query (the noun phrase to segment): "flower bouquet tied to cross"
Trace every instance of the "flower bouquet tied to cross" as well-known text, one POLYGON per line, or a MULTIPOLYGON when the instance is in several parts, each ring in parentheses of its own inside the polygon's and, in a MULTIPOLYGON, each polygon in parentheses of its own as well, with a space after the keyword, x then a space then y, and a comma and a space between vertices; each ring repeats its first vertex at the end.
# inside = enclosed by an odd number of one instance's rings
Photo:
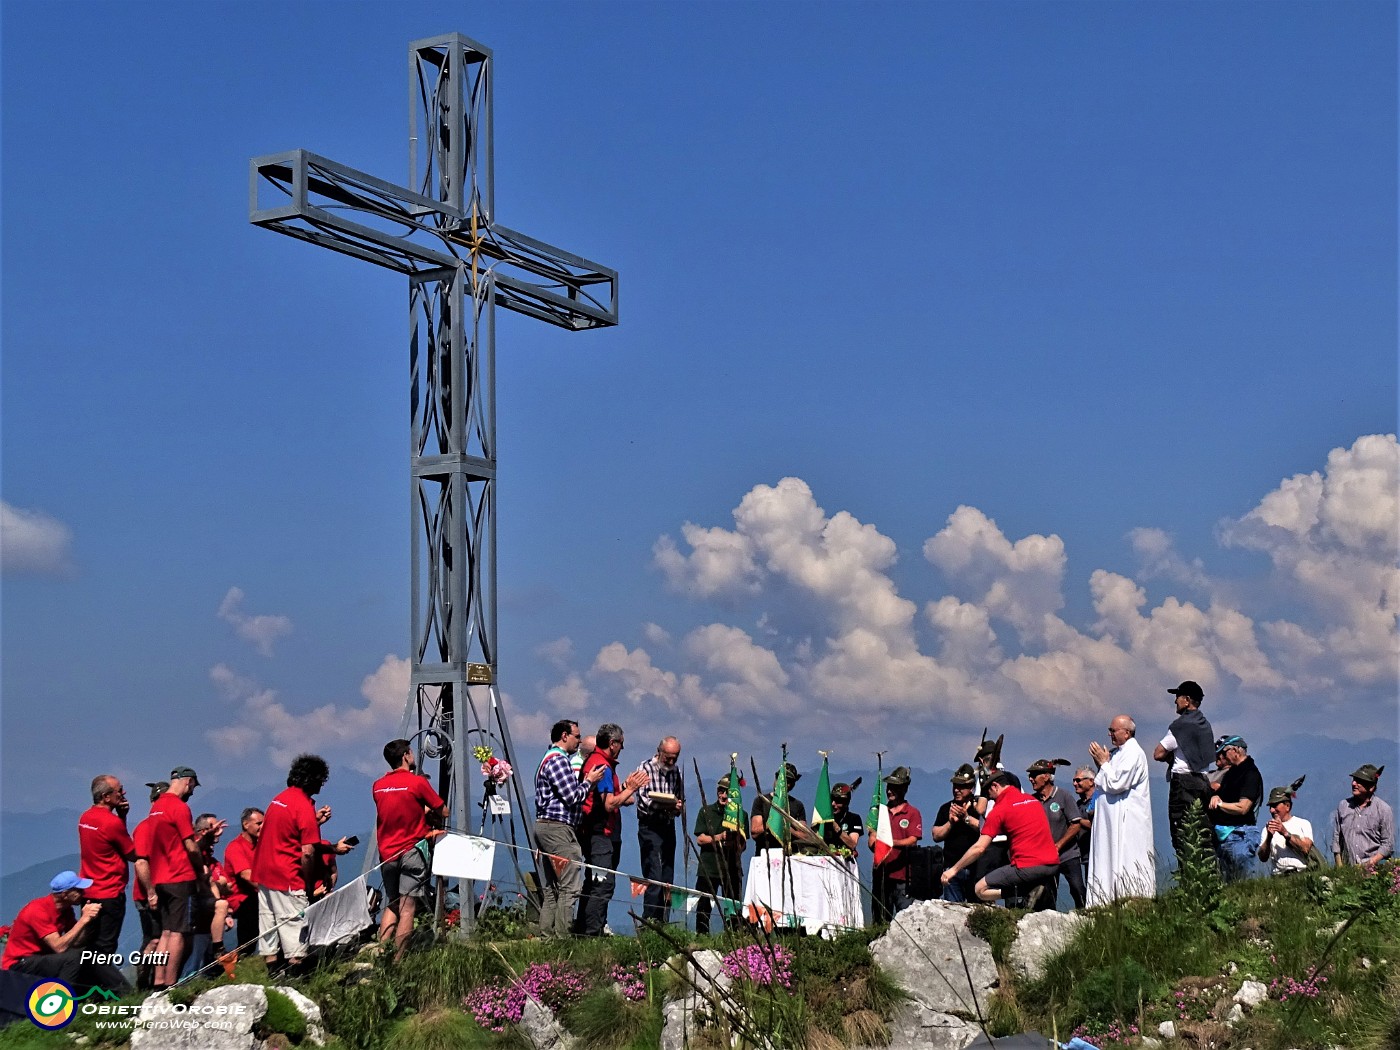
POLYGON ((498 785, 503 784, 512 776, 513 770, 510 764, 504 760, 496 757, 490 745, 478 745, 473 748, 473 755, 480 764, 481 773, 490 783, 498 785))

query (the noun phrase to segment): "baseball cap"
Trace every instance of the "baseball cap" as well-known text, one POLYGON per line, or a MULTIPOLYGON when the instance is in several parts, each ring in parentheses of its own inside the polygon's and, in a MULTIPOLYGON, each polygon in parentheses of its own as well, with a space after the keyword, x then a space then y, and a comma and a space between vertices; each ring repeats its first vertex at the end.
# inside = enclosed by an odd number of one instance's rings
POLYGON ((1231 734, 1220 737, 1215 744, 1215 753, 1218 755, 1228 748, 1233 747, 1237 747, 1246 751, 1248 750, 1245 740, 1240 736, 1236 734, 1231 734))
POLYGON ((55 893, 63 892, 74 889, 84 889, 89 887, 93 884, 93 880, 79 877, 77 873, 71 870, 64 870, 54 876, 50 883, 51 891, 55 893))
POLYGON ((1194 681, 1189 680, 1185 680, 1177 687, 1166 690, 1176 696, 1185 696, 1193 700, 1198 704, 1203 700, 1203 692, 1199 684, 1194 681))
POLYGON ((158 781, 156 782, 146 782, 145 785, 149 790, 149 800, 152 802, 156 801, 169 787, 169 781, 158 781))
POLYGON ((193 768, 186 766, 179 766, 172 770, 170 777, 171 781, 178 779, 189 779, 193 782, 193 786, 199 786, 197 774, 193 768))

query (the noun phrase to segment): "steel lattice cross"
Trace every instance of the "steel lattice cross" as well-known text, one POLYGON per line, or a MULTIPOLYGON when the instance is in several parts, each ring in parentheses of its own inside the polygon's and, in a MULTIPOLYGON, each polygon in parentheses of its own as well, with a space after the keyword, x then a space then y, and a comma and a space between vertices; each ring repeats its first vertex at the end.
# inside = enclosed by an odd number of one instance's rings
MULTIPOLYGON (((410 43, 410 186, 398 186, 301 149, 252 159, 250 174, 250 222, 399 272, 409 276, 412 461, 412 676, 403 732, 415 725, 430 759, 437 750, 440 793, 448 801, 454 826, 466 828, 471 820, 471 741, 485 742, 519 769, 497 687, 495 355, 494 309, 498 305, 574 331, 617 324, 617 272, 510 229, 495 221, 490 50, 458 33, 410 43)), ((512 778, 516 813, 523 813, 522 774, 512 778)), ((521 821, 528 842, 532 840, 530 821, 521 821)), ((463 927, 469 927, 471 908, 462 911, 463 927)))

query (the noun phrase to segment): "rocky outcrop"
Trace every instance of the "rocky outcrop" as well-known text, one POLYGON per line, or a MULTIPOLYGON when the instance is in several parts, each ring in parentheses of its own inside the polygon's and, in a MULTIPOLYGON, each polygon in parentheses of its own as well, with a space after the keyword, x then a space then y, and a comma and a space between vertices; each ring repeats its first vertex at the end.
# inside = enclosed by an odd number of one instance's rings
POLYGON ((664 1021, 661 1042, 661 1050, 682 1050, 692 1044, 698 1025, 715 1021, 714 995, 728 991, 732 986, 732 980, 722 969, 722 956, 718 951, 706 950, 693 953, 693 961, 675 960, 681 968, 683 993, 667 1001, 663 1008, 664 1021))
MULTIPOLYGON (((216 987, 203 993, 187 1006, 176 1005, 167 994, 152 995, 143 1002, 131 1038, 131 1050, 262 1050, 265 1044, 255 1032, 269 1008, 266 991, 261 985, 235 984, 216 987)), ((298 1010, 306 1020, 306 1034, 302 1045, 324 1045, 321 1011, 310 999, 290 988, 277 988, 298 1010)))
POLYGON ((920 902, 901 912, 888 933, 871 944, 871 952, 877 964, 911 996, 911 1000, 901 1006, 891 1024, 892 1047, 928 1050, 960 1050, 979 1034, 975 1018, 986 1011, 991 993, 998 983, 997 969, 989 945, 966 928, 971 906, 932 901, 920 902))
POLYGON ((1018 922, 1016 938, 1009 951, 1007 960, 1020 978, 1034 980, 1043 975, 1045 964, 1050 958, 1064 950, 1079 928, 1086 920, 1080 912, 1041 911, 1027 914, 1018 922))
POLYGON ((526 998, 518 1027, 535 1050, 570 1050, 575 1044, 574 1039, 568 1034, 550 1009, 533 998, 526 998))

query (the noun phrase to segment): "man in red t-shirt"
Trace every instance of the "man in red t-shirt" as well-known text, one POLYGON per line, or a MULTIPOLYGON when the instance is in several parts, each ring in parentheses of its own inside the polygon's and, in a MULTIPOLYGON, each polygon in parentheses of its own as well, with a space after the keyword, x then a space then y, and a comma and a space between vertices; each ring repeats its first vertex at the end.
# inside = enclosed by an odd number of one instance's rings
POLYGON ((85 895, 86 901, 98 903, 101 907, 91 940, 91 950, 103 954, 116 953, 126 907, 125 891, 129 878, 128 863, 135 859, 135 850, 124 819, 117 811, 126 804, 124 787, 115 776, 99 775, 91 783, 92 806, 79 817, 77 826, 80 851, 80 875, 92 882, 85 895))
POLYGON ((83 960, 84 952, 79 946, 87 941, 102 908, 96 901, 83 904, 81 912, 75 919, 73 908, 82 901, 85 890, 91 887, 92 882, 67 869, 51 879, 51 893, 26 903, 14 919, 0 964, 0 969, 60 980, 75 990, 96 985, 123 994, 127 989, 127 983, 114 965, 83 960))
POLYGON ((596 731, 594 749, 580 766, 580 778, 586 778, 596 767, 604 770, 599 780, 593 785, 581 808, 581 818, 577 834, 585 860, 595 867, 588 872, 583 892, 578 901, 574 931, 587 936, 603 936, 606 926, 608 908, 614 894, 615 878, 613 872, 619 868, 621 852, 621 807, 633 805, 639 788, 646 785, 648 779, 645 771, 637 770, 625 779, 618 777, 617 763, 625 744, 624 730, 615 723, 605 723, 596 731))
POLYGON ((979 900, 991 902, 1001 899, 1004 891, 1031 889, 1028 905, 1033 910, 1059 868, 1059 856, 1043 806, 1038 798, 1021 792, 1019 778, 1002 770, 991 777, 987 785, 988 794, 995 804, 982 826, 980 837, 955 864, 945 870, 941 879, 946 886, 960 869, 971 866, 999 834, 1007 835, 1010 863, 988 872, 974 887, 979 900))
POLYGON ((203 835, 195 831, 191 812, 186 800, 192 796, 199 783, 195 770, 187 766, 179 766, 172 770, 168 789, 153 802, 150 813, 153 827, 151 868, 162 930, 158 951, 164 954, 166 961, 158 967, 155 976, 155 988, 160 989, 175 984, 192 945, 199 880, 207 877, 199 843, 203 835))
POLYGON ((426 896, 429 881, 428 840, 430 835, 429 818, 440 823, 447 815, 447 806, 426 779, 416 773, 416 759, 408 740, 396 739, 386 744, 382 753, 391 770, 372 785, 372 794, 376 808, 376 831, 385 899, 385 906, 379 932, 380 941, 387 941, 392 934, 395 945, 395 960, 401 958, 412 930, 418 899, 426 896))
POLYGON ((230 903, 236 923, 236 937, 239 948, 243 949, 258 937, 258 913, 257 887, 252 877, 255 848, 261 833, 264 821, 264 811, 255 807, 243 809, 240 820, 241 830, 226 849, 223 866, 229 877, 234 880, 238 891, 238 901, 230 903))
MULTIPOLYGON (((158 905, 151 858, 154 852, 154 834, 156 823, 148 816, 137 823, 132 832, 134 851, 133 877, 131 881, 132 897, 135 904, 142 931, 142 958, 149 958, 158 950, 161 933, 158 905)), ((148 990, 154 987, 155 967, 142 961, 136 967, 137 989, 148 990)), ((150 803, 154 803, 169 787, 168 781, 147 782, 150 803)))
MULTIPOLYGON (((877 921, 888 922, 899 912, 912 905, 913 899, 908 892, 909 849, 918 845, 922 835, 922 815, 906 798, 911 781, 909 767, 899 766, 884 778, 893 848, 885 855, 883 864, 877 863, 873 866, 874 902, 877 921)), ((873 849, 878 829, 872 827, 869 831, 870 842, 873 849)))
MULTIPOLYGON (((305 754, 295 757, 287 778, 288 787, 273 799, 266 810, 263 827, 255 849, 251 875, 258 887, 260 936, 258 949, 270 967, 276 964, 280 950, 290 968, 302 965, 307 954, 305 911, 309 903, 309 888, 313 886, 316 855, 321 842, 320 829, 321 818, 312 801, 329 777, 329 766, 320 756, 305 754)), ((345 839, 325 848, 338 854, 348 853, 352 847, 345 839)), ((321 811, 329 817, 329 806, 321 811)))

